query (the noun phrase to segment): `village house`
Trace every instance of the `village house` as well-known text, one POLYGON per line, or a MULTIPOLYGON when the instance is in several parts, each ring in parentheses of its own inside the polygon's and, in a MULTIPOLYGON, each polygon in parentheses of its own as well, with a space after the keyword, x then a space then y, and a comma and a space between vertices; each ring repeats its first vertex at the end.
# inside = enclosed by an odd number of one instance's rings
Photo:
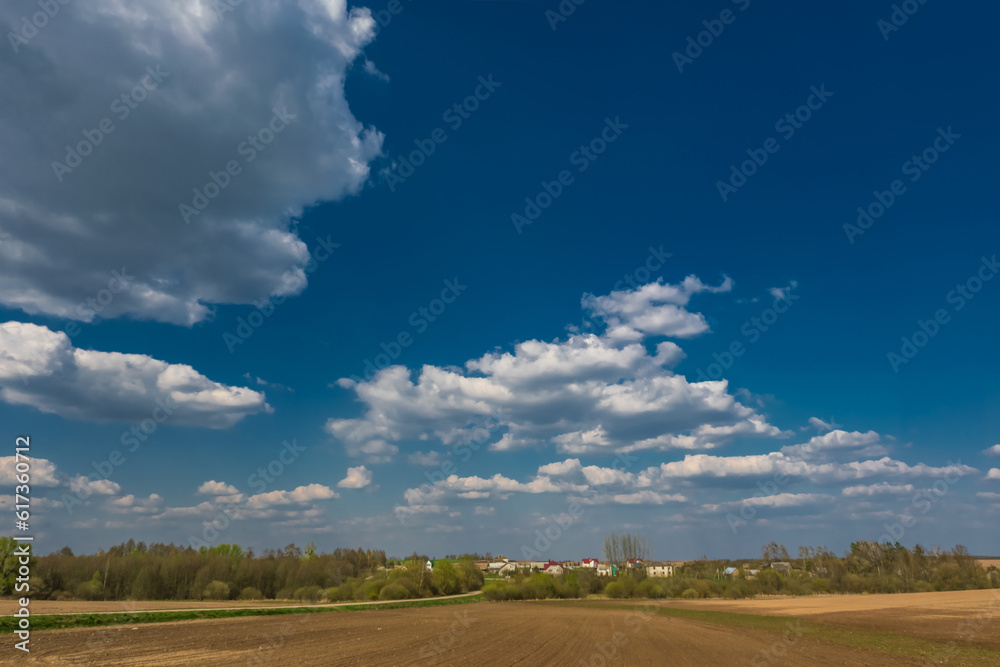
POLYGON ((581 562, 581 567, 586 568, 597 569, 599 565, 600 561, 595 558, 584 558, 581 562))
POLYGON ((673 576, 674 570, 674 566, 666 561, 650 561, 646 566, 647 575, 653 577, 664 577, 673 576))
POLYGON ((792 567, 789 562, 774 562, 769 566, 773 569, 784 575, 790 575, 792 567))
POLYGON ((560 575, 564 573, 564 569, 562 565, 558 562, 550 560, 548 563, 546 563, 543 569, 544 572, 551 575, 556 576, 560 575))

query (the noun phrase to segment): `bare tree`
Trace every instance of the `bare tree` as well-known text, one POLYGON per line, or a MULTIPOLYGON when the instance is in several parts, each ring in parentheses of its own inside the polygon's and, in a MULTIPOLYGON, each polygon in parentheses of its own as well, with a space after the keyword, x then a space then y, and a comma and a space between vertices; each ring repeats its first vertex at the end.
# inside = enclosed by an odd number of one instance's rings
POLYGON ((652 550, 649 538, 638 533, 621 533, 613 532, 604 537, 604 558, 612 564, 618 565, 632 559, 640 559, 645 561, 650 558, 652 550))

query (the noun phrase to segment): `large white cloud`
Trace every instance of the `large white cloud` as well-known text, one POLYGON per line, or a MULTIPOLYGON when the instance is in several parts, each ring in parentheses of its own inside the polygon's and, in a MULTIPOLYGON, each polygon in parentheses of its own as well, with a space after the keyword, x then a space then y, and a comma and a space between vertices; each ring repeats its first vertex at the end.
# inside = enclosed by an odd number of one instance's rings
POLYGON ((33 324, 7 322, 0 325, 0 398, 8 403, 31 406, 43 412, 81 420, 138 422, 152 418, 173 424, 220 428, 229 427, 250 414, 271 410, 263 394, 246 388, 228 386, 209 380, 189 366, 167 363, 144 355, 103 352, 74 348, 66 334, 33 324))
POLYGON ((366 408, 362 417, 329 419, 325 430, 343 442, 348 453, 379 463, 393 457, 398 442, 435 439, 446 445, 488 441, 494 452, 553 444, 558 451, 572 455, 613 454, 618 451, 689 449, 712 449, 740 437, 779 437, 787 435, 729 394, 727 381, 692 382, 670 370, 685 354, 673 341, 659 341, 650 353, 642 332, 628 340, 617 335, 623 317, 634 324, 643 309, 658 309, 657 301, 671 300, 684 305, 695 292, 729 290, 728 278, 720 287, 709 287, 693 276, 676 285, 656 283, 606 297, 585 297, 609 324, 604 334, 578 333, 550 342, 530 340, 517 344, 512 351, 492 352, 466 362, 463 368, 425 365, 415 373, 402 366, 389 366, 369 381, 338 380, 339 385, 354 391, 366 408))
MULTIPOLYGON (((0 49, 0 105, 4 110, 0 131, 0 305, 79 320, 126 315, 186 325, 207 318, 212 304, 247 303, 271 294, 297 294, 303 289, 309 252, 289 221, 303 206, 356 193, 368 178, 370 161, 381 152, 382 135, 354 119, 344 95, 344 80, 361 48, 374 38, 374 22, 368 9, 348 9, 342 0, 254 0, 222 13, 228 2, 189 0, 183 2, 94 0, 59 4, 59 13, 25 44, 0 49), (232 160, 240 167, 237 176, 216 176, 226 187, 187 225, 179 210, 232 160), (78 305, 108 289, 112 270, 130 274, 126 288, 98 308, 78 305), (67 162, 67 148, 87 141, 85 131, 96 145, 69 174, 52 165, 67 162), (296 116, 275 121, 275 109, 296 116), (257 150, 247 138, 260 133, 257 150)), ((0 9, 0 24, 19 30, 22 13, 37 10, 36 6, 5 2, 0 9)))

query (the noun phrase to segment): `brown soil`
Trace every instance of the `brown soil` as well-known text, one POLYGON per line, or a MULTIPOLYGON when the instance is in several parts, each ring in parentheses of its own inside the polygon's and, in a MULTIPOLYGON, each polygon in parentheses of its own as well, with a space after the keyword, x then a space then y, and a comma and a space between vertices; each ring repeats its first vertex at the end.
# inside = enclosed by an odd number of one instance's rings
POLYGON ((979 647, 1000 651, 1000 590, 961 591, 884 595, 858 595, 735 601, 704 600, 687 602, 671 601, 665 604, 672 607, 713 610, 766 615, 803 617, 811 621, 842 628, 853 628, 901 634, 944 643, 953 642, 960 646, 979 647))
POLYGON ((922 663, 801 638, 791 631, 784 633, 752 631, 622 609, 577 608, 540 603, 487 603, 447 607, 378 610, 359 612, 226 619, 33 632, 30 657, 13 649, 13 635, 0 635, 0 662, 17 661, 26 663, 124 666, 237 665, 599 665, 715 665, 916 666, 922 663))

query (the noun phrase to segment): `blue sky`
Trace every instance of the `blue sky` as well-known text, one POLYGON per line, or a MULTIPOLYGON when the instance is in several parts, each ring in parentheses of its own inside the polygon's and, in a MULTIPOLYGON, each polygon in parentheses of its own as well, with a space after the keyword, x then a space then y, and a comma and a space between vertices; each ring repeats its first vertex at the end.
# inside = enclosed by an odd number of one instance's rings
POLYGON ((67 5, 34 33, 23 27, 36 5, 22 1, 0 11, 10 34, 1 56, 6 112, 0 126, 0 415, 9 438, 30 433, 35 457, 34 525, 41 548, 91 550, 127 539, 184 543, 236 542, 260 548, 315 541, 321 549, 363 544, 396 554, 476 551, 569 559, 598 555, 604 533, 624 529, 648 533, 658 558, 750 556, 769 541, 845 548, 856 539, 888 539, 995 554, 1000 491, 996 326, 1000 291, 994 174, 998 146, 993 34, 997 10, 972 3, 883 5, 775 7, 751 0, 686 3, 683 7, 562 2, 241 3, 221 12, 208 2, 165 8, 150 0, 144 13, 122 14, 112 2, 67 5))

